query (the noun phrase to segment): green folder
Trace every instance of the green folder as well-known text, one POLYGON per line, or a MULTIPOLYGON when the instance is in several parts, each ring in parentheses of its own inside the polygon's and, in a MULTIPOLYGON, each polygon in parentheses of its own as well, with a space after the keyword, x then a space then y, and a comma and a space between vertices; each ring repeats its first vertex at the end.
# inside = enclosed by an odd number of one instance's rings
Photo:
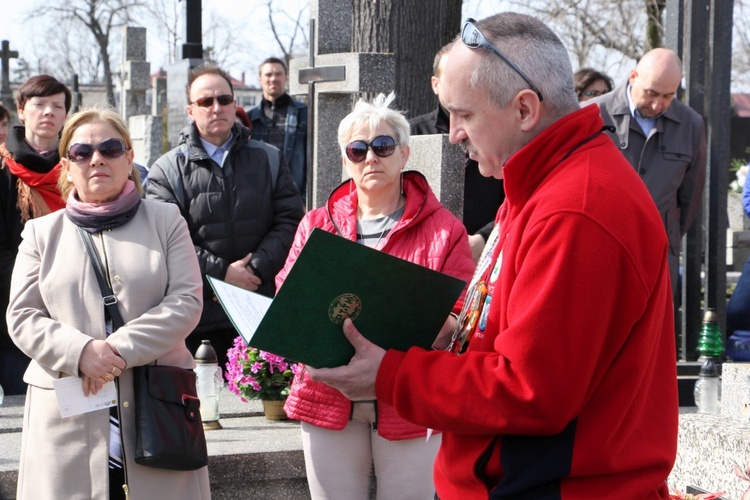
POLYGON ((316 228, 309 237, 298 258, 251 338, 246 339, 249 345, 318 368, 346 365, 354 354, 354 350, 343 334, 342 324, 345 317, 352 317, 355 326, 369 340, 385 349, 392 348, 404 351, 413 346, 430 348, 465 285, 463 281, 384 253, 316 228))

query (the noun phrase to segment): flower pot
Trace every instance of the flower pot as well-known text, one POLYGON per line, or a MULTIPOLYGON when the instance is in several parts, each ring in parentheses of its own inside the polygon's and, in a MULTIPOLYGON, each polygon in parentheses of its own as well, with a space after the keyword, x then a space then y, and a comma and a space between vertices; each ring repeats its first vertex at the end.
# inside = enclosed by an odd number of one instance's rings
POLYGON ((283 408, 284 404, 284 400, 262 400, 263 405, 265 417, 270 420, 285 420, 288 418, 283 408))

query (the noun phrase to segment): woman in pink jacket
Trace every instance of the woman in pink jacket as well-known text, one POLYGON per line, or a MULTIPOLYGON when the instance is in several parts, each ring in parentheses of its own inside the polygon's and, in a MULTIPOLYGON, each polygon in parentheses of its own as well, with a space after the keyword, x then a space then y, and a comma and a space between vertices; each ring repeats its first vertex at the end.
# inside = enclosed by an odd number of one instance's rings
MULTIPOLYGON (((371 103, 360 101, 339 126, 338 141, 342 151, 342 163, 350 178, 333 191, 326 205, 306 214, 299 226, 285 266, 276 278, 277 289, 281 286, 310 234, 316 227, 409 261, 469 281, 474 268, 465 228, 459 220, 440 204, 422 174, 412 171, 403 172, 409 156, 409 124, 401 112, 388 108, 395 96, 392 92, 388 97, 381 94, 371 103)), ((398 417, 393 408, 373 401, 351 401, 331 387, 315 382, 302 370, 295 379, 284 409, 290 418, 301 420, 302 437, 309 487, 313 499, 369 499, 371 471, 374 467, 378 499, 394 498, 430 500, 434 498, 432 467, 441 439, 439 434, 427 438, 428 429, 410 423, 398 417)), ((456 321, 451 315, 436 340, 435 348, 444 348, 456 321)))

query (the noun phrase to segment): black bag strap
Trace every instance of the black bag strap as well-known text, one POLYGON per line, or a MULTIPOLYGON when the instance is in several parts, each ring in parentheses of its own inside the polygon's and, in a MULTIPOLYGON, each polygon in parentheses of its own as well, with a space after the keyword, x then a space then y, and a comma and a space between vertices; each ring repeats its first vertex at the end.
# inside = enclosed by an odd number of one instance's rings
POLYGON ((78 231, 82 241, 92 261, 96 277, 102 293, 105 308, 111 318, 113 333, 121 326, 125 324, 117 308, 117 299, 112 290, 104 275, 104 268, 98 253, 94 245, 91 234, 78 227, 78 231))

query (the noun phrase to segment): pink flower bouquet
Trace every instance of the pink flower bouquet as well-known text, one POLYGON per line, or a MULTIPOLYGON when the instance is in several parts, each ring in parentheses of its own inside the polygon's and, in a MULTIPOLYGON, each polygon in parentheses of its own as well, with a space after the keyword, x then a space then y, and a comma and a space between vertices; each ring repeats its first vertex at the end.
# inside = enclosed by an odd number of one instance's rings
POLYGON ((228 390, 240 396, 243 401, 251 399, 270 400, 285 400, 290 391, 291 382, 299 366, 280 356, 248 346, 241 337, 236 337, 233 348, 228 350, 228 362, 226 366, 225 376, 228 382, 228 390))

